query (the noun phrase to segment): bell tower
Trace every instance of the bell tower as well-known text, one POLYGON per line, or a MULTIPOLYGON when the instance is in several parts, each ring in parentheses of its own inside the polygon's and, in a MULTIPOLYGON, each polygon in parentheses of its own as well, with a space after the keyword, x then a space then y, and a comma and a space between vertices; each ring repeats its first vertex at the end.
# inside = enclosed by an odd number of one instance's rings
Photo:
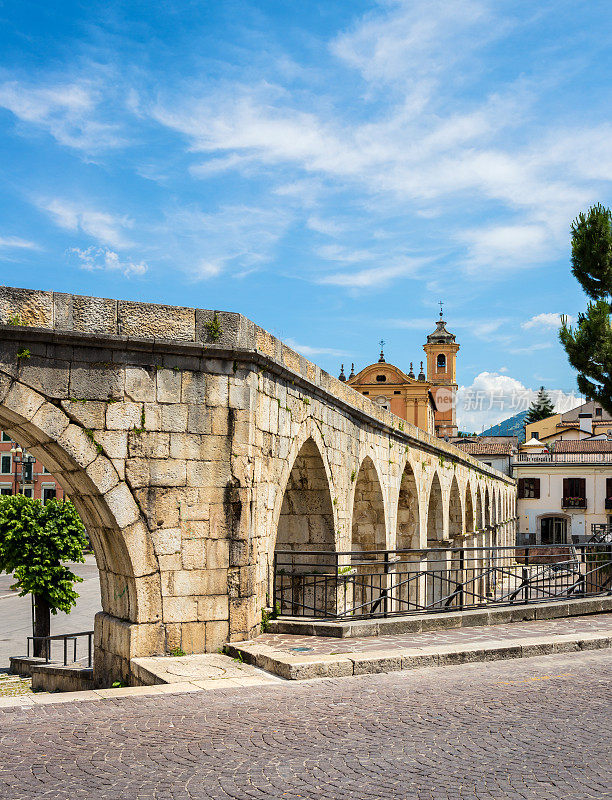
POLYGON ((456 380, 456 361, 457 353, 460 347, 455 340, 455 336, 446 329, 446 323, 443 318, 442 303, 440 303, 441 308, 435 331, 427 337, 427 342, 423 347, 427 357, 427 380, 432 386, 432 393, 436 402, 435 423, 436 434, 440 437, 457 436, 458 432, 456 421, 456 394, 458 387, 456 380))

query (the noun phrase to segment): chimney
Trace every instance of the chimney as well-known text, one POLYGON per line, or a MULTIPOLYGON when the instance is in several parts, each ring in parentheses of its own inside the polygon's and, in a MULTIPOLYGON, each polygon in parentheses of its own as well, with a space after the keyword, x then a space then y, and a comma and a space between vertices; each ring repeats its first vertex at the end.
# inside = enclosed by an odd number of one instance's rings
POLYGON ((579 413, 579 428, 581 433, 587 436, 592 436, 592 413, 579 413))

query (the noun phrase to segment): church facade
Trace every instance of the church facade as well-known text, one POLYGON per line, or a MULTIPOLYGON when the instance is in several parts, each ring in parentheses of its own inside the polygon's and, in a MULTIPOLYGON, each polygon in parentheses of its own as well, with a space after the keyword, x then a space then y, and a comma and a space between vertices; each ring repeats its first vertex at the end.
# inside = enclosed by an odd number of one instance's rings
POLYGON ((378 362, 368 365, 355 375, 353 367, 347 380, 343 367, 339 377, 361 394, 369 396, 374 403, 422 429, 441 438, 456 436, 458 431, 456 421, 456 359, 459 348, 454 335, 446 329, 446 324, 441 313, 434 332, 427 336, 427 341, 423 348, 426 354, 426 375, 421 362, 419 375, 415 376, 412 363, 407 374, 398 367, 386 362, 382 348, 378 362))

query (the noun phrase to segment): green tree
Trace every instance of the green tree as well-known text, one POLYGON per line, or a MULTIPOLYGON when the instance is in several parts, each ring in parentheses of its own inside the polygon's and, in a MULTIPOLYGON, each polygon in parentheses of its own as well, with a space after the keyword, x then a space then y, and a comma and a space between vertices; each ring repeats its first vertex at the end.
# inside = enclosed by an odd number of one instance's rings
MULTIPOLYGON (((49 500, 45 503, 20 495, 0 497, 0 572, 13 573, 15 580, 13 588, 18 588, 21 595, 33 594, 35 610, 33 635, 37 637, 50 635, 50 614, 60 611, 69 612, 79 596, 73 589, 73 584, 83 580, 72 572, 65 562, 84 562, 83 551, 87 544, 84 527, 74 506, 70 501, 49 500)), ((46 652, 45 643, 34 639, 34 655, 44 656, 46 652)))
POLYGON ((531 404, 525 418, 525 424, 529 424, 549 417, 554 414, 554 406, 550 397, 542 385, 539 390, 536 398, 531 404))
POLYGON ((589 298, 594 302, 589 303, 586 312, 579 314, 575 329, 568 325, 566 317, 562 319, 562 325, 559 335, 570 363, 578 372, 577 383, 580 392, 589 398, 598 401, 612 415, 612 329, 610 325, 610 317, 612 293, 612 212, 598 203, 578 216, 572 225, 572 272, 589 298))

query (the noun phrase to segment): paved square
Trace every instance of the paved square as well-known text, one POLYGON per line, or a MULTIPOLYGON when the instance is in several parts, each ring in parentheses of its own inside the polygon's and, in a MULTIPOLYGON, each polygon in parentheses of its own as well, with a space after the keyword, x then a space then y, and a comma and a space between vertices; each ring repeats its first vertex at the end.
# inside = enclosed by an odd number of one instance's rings
POLYGON ((533 800, 606 798, 612 792, 609 731, 611 716, 609 699, 612 658, 610 651, 593 651, 515 661, 475 664, 416 671, 222 690, 214 693, 193 693, 9 709, 0 712, 0 799, 7 800, 103 798, 107 800, 218 800, 251 798, 362 799, 410 798, 443 800, 519 798, 533 800))

